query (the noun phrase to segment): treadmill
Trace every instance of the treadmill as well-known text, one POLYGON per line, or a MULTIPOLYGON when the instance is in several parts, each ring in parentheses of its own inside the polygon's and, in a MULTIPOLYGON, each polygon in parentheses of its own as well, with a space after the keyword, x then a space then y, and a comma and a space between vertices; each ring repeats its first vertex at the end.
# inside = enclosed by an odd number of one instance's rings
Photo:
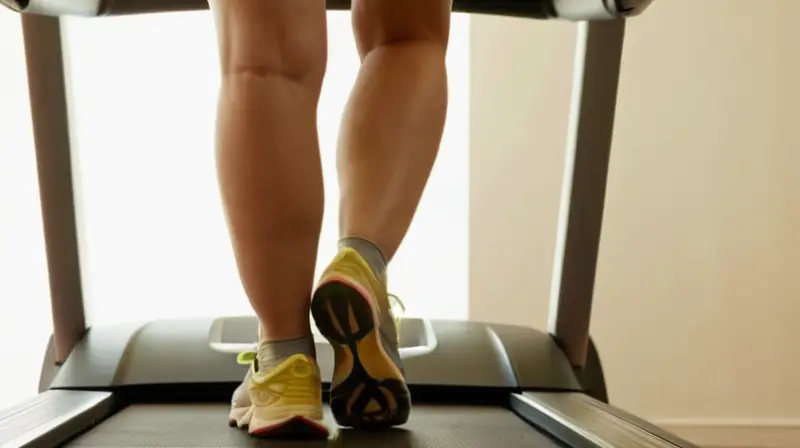
MULTIPOLYGON (((51 293, 54 330, 42 367, 39 396, 0 414, 0 447, 234 447, 245 446, 438 447, 690 447, 694 445, 620 409, 609 405, 602 365, 589 332, 590 318, 626 18, 641 13, 652 0, 454 0, 454 10, 460 12, 575 21, 579 36, 553 280, 548 333, 521 326, 458 321, 406 318, 401 326, 401 352, 414 404, 409 422, 401 428, 378 432, 337 429, 328 411, 327 421, 333 432, 327 441, 256 440, 226 424, 232 390, 242 381, 246 368, 235 363, 236 352, 253 347, 257 331, 256 317, 230 317, 157 321, 87 328, 82 295, 70 148, 69 122, 59 15, 103 16, 207 9, 206 0, 0 0, 2 4, 22 13, 23 27, 51 293)), ((325 382, 329 384, 333 358, 332 349, 323 338, 317 338, 317 351, 325 382)), ((328 0, 328 9, 348 10, 350 0, 328 0)))

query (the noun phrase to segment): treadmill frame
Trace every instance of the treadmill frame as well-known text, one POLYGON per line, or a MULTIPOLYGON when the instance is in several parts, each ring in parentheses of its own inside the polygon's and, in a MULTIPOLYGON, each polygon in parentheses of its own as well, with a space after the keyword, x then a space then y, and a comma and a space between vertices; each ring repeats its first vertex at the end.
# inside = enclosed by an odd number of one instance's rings
POLYGON ((21 18, 22 24, 39 187, 49 280, 53 326, 53 340, 56 366, 62 364, 75 346, 83 337, 88 329, 83 293, 79 245, 81 240, 78 226, 77 195, 73 173, 68 91, 65 75, 65 61, 62 45, 60 18, 23 14, 21 18))
POLYGON ((621 20, 610 21, 582 22, 578 27, 578 35, 574 66, 571 108, 562 184, 557 238, 549 308, 548 330, 560 344, 571 364, 578 369, 585 366, 589 348, 590 320, 603 218, 610 156, 611 151, 625 30, 625 22, 621 20))
MULTIPOLYGON (((590 343, 589 335, 591 310, 602 223, 625 25, 624 19, 579 23, 572 98, 550 301, 549 333, 555 337, 576 369, 584 368, 590 343)), ((80 202, 80 189, 76 187, 72 156, 69 111, 70 102, 62 44, 60 18, 23 13, 22 18, 35 146, 50 287, 56 365, 61 365, 88 329, 82 284, 80 247, 81 237, 80 218, 76 210, 80 202)))
MULTIPOLYGON (((621 20, 582 22, 579 26, 568 143, 566 154, 550 307, 549 332, 559 343, 579 377, 584 366, 587 378, 598 373, 587 370, 600 368, 598 361, 586 364, 587 354, 596 359, 589 337, 589 324, 602 221, 625 23, 621 20)), ((66 81, 60 22, 58 18, 27 14, 22 17, 40 191, 51 291, 54 331, 52 342, 55 366, 45 361, 42 375, 62 364, 87 332, 80 259, 79 191, 73 175, 69 112, 69 91, 66 81)), ((508 405, 519 417, 562 441, 581 447, 617 446, 635 441, 657 447, 688 447, 692 445, 642 420, 579 392, 559 391, 510 391, 508 405)), ((96 391, 47 389, 38 397, 0 417, 0 429, 11 428, 10 432, 0 431, 16 438, 0 440, 26 446, 49 446, 66 441, 115 412, 129 401, 124 390, 96 391), (58 409, 59 419, 52 419, 54 409, 58 409)), ((508 3, 496 2, 493 13, 512 16, 533 17, 530 12, 512 11, 508 3)), ((468 10, 474 0, 460 0, 462 10, 468 10)), ((329 0, 336 9, 342 9, 343 0, 329 0)))

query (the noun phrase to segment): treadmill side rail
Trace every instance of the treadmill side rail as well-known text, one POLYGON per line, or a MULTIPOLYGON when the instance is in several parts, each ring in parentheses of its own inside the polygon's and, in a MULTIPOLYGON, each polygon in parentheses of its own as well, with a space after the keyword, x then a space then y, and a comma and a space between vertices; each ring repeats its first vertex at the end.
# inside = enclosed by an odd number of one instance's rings
POLYGON ((593 399, 581 393, 569 392, 528 392, 521 394, 512 394, 511 407, 519 415, 530 423, 547 431, 568 445, 581 448, 612 447, 675 448, 695 448, 696 446, 638 418, 628 420, 625 413, 620 412, 606 404, 593 399))
MULTIPOLYGON (((690 447, 694 445, 679 437, 645 420, 626 411, 608 404, 595 402, 592 405, 601 407, 607 412, 652 434, 670 442, 675 446, 686 447, 690 447)), ((591 399, 589 396, 583 398, 591 399)))
POLYGON ((105 392, 68 391, 48 391, 0 414, 0 447, 47 447, 58 446, 79 434, 96 423, 103 420, 113 412, 113 394, 105 392))

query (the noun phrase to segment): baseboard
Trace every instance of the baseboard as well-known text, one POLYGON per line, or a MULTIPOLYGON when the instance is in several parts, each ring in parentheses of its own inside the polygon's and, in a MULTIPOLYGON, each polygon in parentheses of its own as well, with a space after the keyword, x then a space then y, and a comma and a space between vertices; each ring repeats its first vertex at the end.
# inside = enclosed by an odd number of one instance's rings
POLYGON ((654 423, 677 435, 702 447, 717 448, 796 448, 800 447, 800 419, 661 419, 654 423))

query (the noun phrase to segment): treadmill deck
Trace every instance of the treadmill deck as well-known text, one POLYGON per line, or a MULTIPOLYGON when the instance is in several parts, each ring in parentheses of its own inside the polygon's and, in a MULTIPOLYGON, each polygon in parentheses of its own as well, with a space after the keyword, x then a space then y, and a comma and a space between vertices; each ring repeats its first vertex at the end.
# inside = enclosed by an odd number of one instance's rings
POLYGON ((321 447, 326 446, 349 447, 409 447, 422 448, 521 447, 534 447, 547 448, 564 446, 534 429, 511 411, 497 407, 475 406, 414 405, 409 423, 401 429, 373 432, 337 429, 327 408, 326 422, 331 430, 331 437, 326 441, 259 440, 249 437, 243 429, 227 427, 228 404, 135 404, 126 408, 66 445, 70 447, 195 447, 247 447, 262 446, 279 447, 286 446, 321 447))

